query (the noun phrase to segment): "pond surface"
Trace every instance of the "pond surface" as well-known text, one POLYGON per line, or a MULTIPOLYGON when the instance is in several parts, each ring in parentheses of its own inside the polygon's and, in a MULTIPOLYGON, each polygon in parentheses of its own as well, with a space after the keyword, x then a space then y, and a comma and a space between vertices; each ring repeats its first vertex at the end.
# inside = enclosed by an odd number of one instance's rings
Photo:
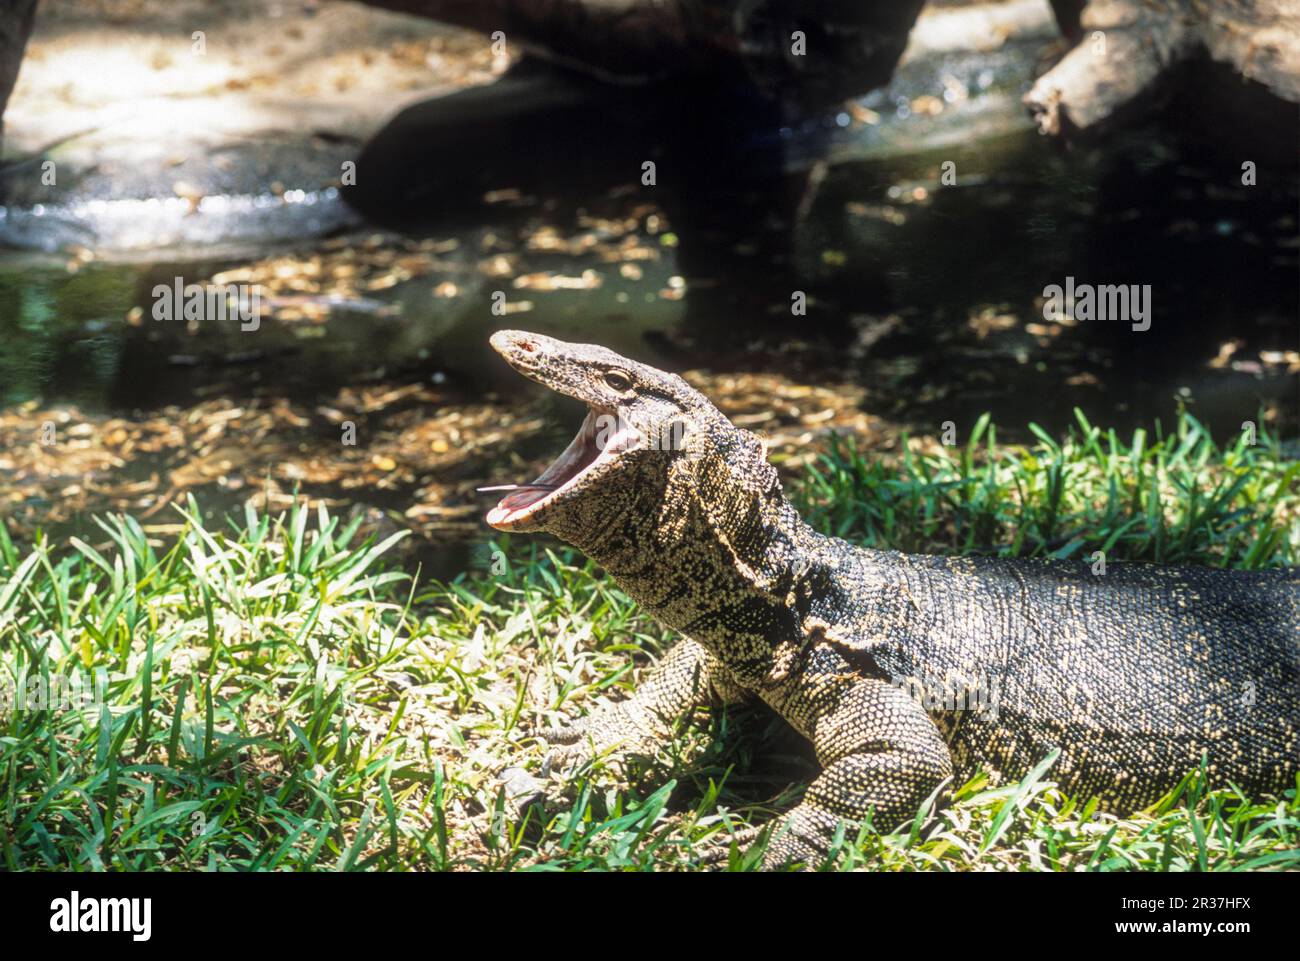
MULTIPOLYGON (((272 484, 280 498, 297 488, 340 506, 354 504, 419 527, 442 545, 482 536, 471 488, 508 466, 549 458, 573 428, 573 410, 529 391, 486 347, 489 332, 509 325, 594 342, 672 369, 698 369, 703 389, 745 390, 757 430, 781 420, 753 410, 755 393, 779 387, 799 424, 787 445, 815 447, 825 430, 866 425, 866 443, 888 449, 901 429, 936 436, 950 420, 961 434, 986 410, 1006 440, 1026 439, 1030 420, 1057 434, 1073 422, 1073 408, 1123 432, 1165 423, 1184 405, 1225 439, 1249 420, 1294 437, 1300 398, 1296 276, 1300 171, 1292 148, 1299 134, 1294 109, 1253 100, 1248 122, 1211 92, 1192 81, 1162 116, 1097 145, 1063 151, 1023 127, 962 147, 945 135, 903 152, 878 149, 890 123, 916 104, 883 91, 860 101, 868 121, 830 116, 801 131, 735 122, 746 134, 701 140, 716 118, 694 118, 663 139, 656 187, 628 183, 623 159, 645 149, 635 108, 626 107, 602 149, 608 168, 565 179, 543 163, 486 150, 497 190, 451 197, 444 178, 396 210, 362 204, 377 226, 347 227, 328 240, 278 241, 250 257, 104 262, 89 254, 0 253, 0 489, 19 528, 85 526, 88 511, 159 509, 161 500, 195 490, 215 513, 272 484), (155 286, 187 283, 259 284, 265 311, 255 332, 226 321, 154 320, 155 286), (1045 319, 1044 288, 1074 283, 1150 285, 1150 329, 1136 331, 1127 319, 1045 319), (37 431, 53 422, 61 443, 37 448, 37 431), (340 448, 340 424, 358 424, 357 445, 340 448), (1242 185, 1242 162, 1256 163, 1256 185, 1242 185), (848 398, 819 422, 828 397, 848 398), (492 313, 498 290, 509 313, 492 313), (762 371, 774 381, 734 379, 762 371), (807 315, 790 311, 802 294, 807 315)), ((589 137, 556 123, 548 135, 552 153, 581 152, 589 137)), ((444 573, 463 561, 463 546, 432 566, 444 573)))

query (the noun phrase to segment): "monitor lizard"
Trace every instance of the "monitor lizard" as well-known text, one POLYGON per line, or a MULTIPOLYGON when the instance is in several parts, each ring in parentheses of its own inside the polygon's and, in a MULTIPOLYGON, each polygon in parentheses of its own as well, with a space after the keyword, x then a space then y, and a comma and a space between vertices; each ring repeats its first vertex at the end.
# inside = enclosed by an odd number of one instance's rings
POLYGON ((646 754, 683 713, 697 706, 759 698, 812 742, 821 771, 772 835, 763 866, 818 863, 841 819, 889 831, 913 815, 953 777, 968 777, 978 766, 1017 779, 1059 747, 1052 777, 1070 794, 1097 798, 1106 810, 1135 811, 1156 801, 1202 762, 1213 782, 1266 793, 1295 787, 1300 757, 1300 567, 1253 571, 1111 563, 1100 576, 1087 563, 1053 560, 920 556, 858 547, 812 530, 791 505, 757 435, 737 427, 684 379, 594 345, 578 345, 522 331, 499 331, 490 344, 517 372, 590 407, 574 441, 535 482, 507 493, 486 517, 500 531, 547 531, 586 553, 656 620, 683 635, 632 695, 551 736, 560 766, 614 750, 646 754))

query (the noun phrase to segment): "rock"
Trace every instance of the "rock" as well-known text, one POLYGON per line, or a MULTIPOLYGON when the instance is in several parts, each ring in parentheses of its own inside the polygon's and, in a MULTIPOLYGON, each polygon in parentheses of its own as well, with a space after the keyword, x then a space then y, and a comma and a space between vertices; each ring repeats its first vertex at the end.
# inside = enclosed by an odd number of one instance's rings
POLYGON ((508 767, 499 773, 498 782, 504 793, 506 801, 513 809, 516 816, 521 816, 531 805, 544 803, 546 787, 546 783, 520 767, 508 767))
POLYGON ((1196 0, 1090 0, 1078 14, 1078 3, 1061 1, 1054 4, 1064 34, 1080 42, 1057 65, 1041 77, 1024 98, 1043 133, 1054 135, 1096 127, 1125 107, 1148 99, 1177 67, 1200 57, 1228 63, 1240 76, 1259 82, 1280 98, 1300 103, 1300 0, 1216 0, 1211 4, 1196 0))

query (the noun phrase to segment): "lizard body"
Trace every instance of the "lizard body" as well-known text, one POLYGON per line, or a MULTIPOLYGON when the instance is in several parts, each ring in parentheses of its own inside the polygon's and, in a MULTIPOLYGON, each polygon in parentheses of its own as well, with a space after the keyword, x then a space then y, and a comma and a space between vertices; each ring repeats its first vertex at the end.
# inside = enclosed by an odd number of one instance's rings
POLYGON ((906 819, 949 778, 983 765, 1008 777, 1022 777, 1056 746, 1062 750, 1052 774, 1067 792, 1098 797, 1108 810, 1136 810, 1157 800, 1206 756, 1211 779, 1255 791, 1280 791, 1294 784, 1300 761, 1300 570, 1238 571, 1113 564, 1100 576, 1078 562, 934 557, 865 549, 814 532, 787 501, 758 437, 738 427, 680 378, 592 345, 576 345, 521 331, 494 334, 492 344, 518 372, 588 404, 592 411, 569 449, 527 490, 507 495, 487 518, 502 531, 549 531, 595 559, 651 616, 684 635, 631 698, 597 713, 561 738, 560 760, 651 743, 692 706, 755 697, 768 704, 813 743, 822 771, 773 837, 764 865, 817 861, 840 819, 871 822, 886 831, 906 819))

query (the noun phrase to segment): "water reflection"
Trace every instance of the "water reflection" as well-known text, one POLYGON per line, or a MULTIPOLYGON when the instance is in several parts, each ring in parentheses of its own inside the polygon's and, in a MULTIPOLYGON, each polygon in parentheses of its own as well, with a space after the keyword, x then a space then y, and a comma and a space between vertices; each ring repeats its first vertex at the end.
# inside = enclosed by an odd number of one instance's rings
POLYGON ((1283 436, 1296 432, 1300 393, 1295 356, 1298 174, 1292 145, 1300 129, 1293 107, 1260 108, 1276 138, 1232 128, 1233 106, 1206 98, 1223 84, 1190 85, 1164 116, 1107 141, 1063 153, 1028 131, 881 159, 849 161, 849 138, 878 136, 831 121, 793 131, 762 105, 732 98, 703 104, 688 91, 618 92, 559 74, 521 71, 496 84, 410 108, 367 148, 354 202, 375 227, 272 252, 268 259, 101 264, 88 260, 0 258, 0 404, 76 405, 81 413, 171 420, 220 415, 234 425, 218 444, 195 441, 183 464, 167 445, 137 444, 125 474, 214 484, 237 478, 224 494, 234 504, 248 495, 248 477, 275 472, 281 491, 315 476, 318 491, 390 510, 473 511, 458 500, 499 457, 543 456, 572 431, 562 406, 535 408, 485 344, 492 328, 514 325, 594 342, 677 369, 772 371, 798 384, 852 389, 862 409, 895 425, 933 434, 948 420, 962 430, 989 409, 1003 439, 1025 438, 1028 420, 1060 432, 1078 405, 1096 422, 1124 432, 1188 406, 1222 438, 1263 413, 1283 436), (230 325, 159 323, 149 319, 153 286, 225 276, 277 278, 276 311, 254 336, 230 325), (1053 323, 1042 317, 1041 292, 1071 275, 1082 282, 1151 285, 1154 317, 1146 333, 1120 322, 1053 323), (371 417, 370 449, 344 453, 374 474, 329 472, 321 466, 338 459, 337 420, 371 417), (500 429, 504 410, 516 421, 480 456, 456 458, 451 448, 500 429), (1260 174, 1254 188, 1240 183, 1241 143, 1250 143, 1260 174), (490 305, 499 290, 519 313, 495 316, 490 305), (414 444, 424 459, 402 476, 402 457, 414 444), (350 271, 346 297, 329 285, 350 271), (640 181, 652 162, 655 184, 640 181), (790 310, 800 294, 807 313, 790 310))

